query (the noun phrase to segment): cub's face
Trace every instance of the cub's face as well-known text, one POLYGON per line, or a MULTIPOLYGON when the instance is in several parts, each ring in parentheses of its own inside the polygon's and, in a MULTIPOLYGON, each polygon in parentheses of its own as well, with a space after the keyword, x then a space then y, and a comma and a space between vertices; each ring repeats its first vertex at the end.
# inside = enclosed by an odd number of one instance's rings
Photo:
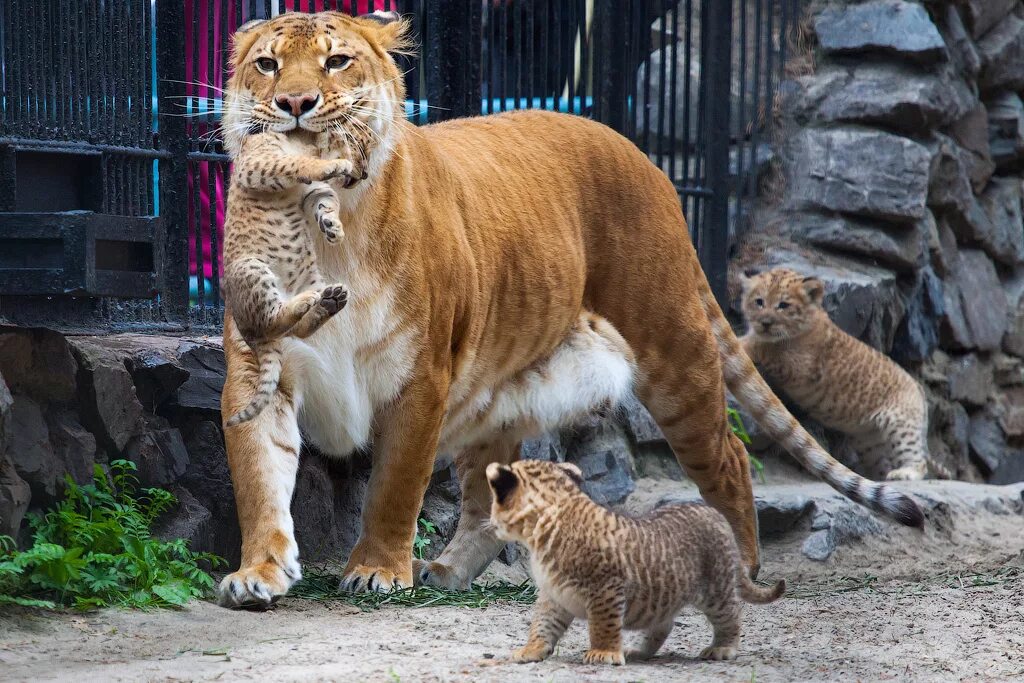
POLYGON ((404 49, 408 24, 392 13, 356 19, 333 11, 317 14, 286 13, 268 21, 251 22, 241 27, 233 38, 233 74, 228 84, 223 127, 228 147, 245 135, 257 131, 289 132, 302 129, 314 133, 330 130, 341 132, 354 126, 371 125, 379 137, 382 122, 393 120, 405 95, 401 75, 389 51, 404 49))
POLYGON ((742 309, 751 331, 757 338, 769 341, 777 341, 792 338, 809 330, 815 323, 815 312, 820 311, 824 292, 824 284, 814 277, 805 277, 788 269, 776 269, 743 278, 742 309))
POLYGON ((579 484, 582 480, 582 474, 578 467, 569 463, 557 463, 530 460, 516 462, 507 466, 492 462, 487 468, 486 473, 492 496, 491 521, 499 538, 528 544, 539 517, 544 511, 556 506, 569 497, 579 494, 579 484))

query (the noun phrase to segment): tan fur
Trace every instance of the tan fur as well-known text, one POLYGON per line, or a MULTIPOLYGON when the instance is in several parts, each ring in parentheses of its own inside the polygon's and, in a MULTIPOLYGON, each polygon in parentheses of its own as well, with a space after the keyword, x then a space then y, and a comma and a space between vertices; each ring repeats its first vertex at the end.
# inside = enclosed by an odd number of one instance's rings
MULTIPOLYGON (((344 283, 351 293, 348 307, 307 340, 283 339, 281 390, 257 419, 227 430, 229 456, 243 537, 242 569, 226 578, 220 592, 225 603, 266 602, 262 596, 283 594, 292 583, 278 575, 269 583, 250 570, 282 556, 275 539, 288 538, 287 558, 294 556, 289 500, 294 474, 294 441, 273 442, 268 435, 299 432, 322 452, 339 456, 372 443, 376 459, 363 508, 362 534, 349 559, 343 585, 353 591, 411 585, 414 527, 447 417, 459 415, 510 379, 556 352, 585 310, 607 319, 635 355, 637 390, 701 492, 733 524, 746 565, 756 571, 759 556, 747 452, 726 426, 724 379, 742 401, 754 404, 797 456, 828 457, 792 419, 754 371, 712 297, 689 238, 675 187, 632 143, 605 126, 579 117, 534 111, 458 120, 417 129, 405 121, 401 75, 387 51, 403 43, 405 23, 385 24, 328 13, 316 15, 283 15, 245 32, 237 44, 235 73, 229 85, 231 131, 245 131, 252 121, 282 133, 285 122, 266 122, 276 93, 318 91, 324 110, 312 109, 301 126, 312 133, 350 122, 344 103, 355 101, 373 132, 366 144, 367 179, 346 190, 335 180, 347 239, 336 247, 315 235, 316 260, 325 280, 344 283), (274 53, 284 65, 272 79, 255 69, 254 57, 274 53), (330 51, 355 57, 346 70, 328 75, 322 61, 330 51)), ((228 376, 222 398, 227 416, 245 404, 258 377, 252 352, 236 342, 231 309, 224 320, 228 376)), ((426 576, 430 583, 444 584, 444 575, 472 573, 492 559, 500 545, 467 535, 452 541, 464 565, 426 576)), ((470 492, 485 487, 483 467, 466 464, 465 457, 488 462, 513 458, 508 440, 497 433, 489 446, 473 446, 460 453, 470 492)), ((921 515, 910 498, 888 493, 873 501, 875 509, 918 523, 921 515)))
POLYGON ((731 528, 720 512, 703 505, 665 505, 640 519, 615 514, 591 501, 577 485, 582 475, 576 465, 524 460, 508 466, 496 462, 486 468, 493 495, 491 521, 502 539, 523 543, 530 551, 531 570, 540 590, 527 644, 512 655, 520 663, 547 659, 574 617, 589 621, 590 647, 583 660, 588 663, 624 664, 621 630, 645 631, 643 645, 625 656, 631 659, 648 659, 656 653, 671 631, 675 617, 689 604, 706 614, 714 629, 714 640, 700 655, 707 659, 733 659, 739 645, 741 602, 768 603, 780 598, 786 587, 782 580, 769 589, 755 586, 743 569, 731 528))
POLYGON ((747 355, 788 395, 817 421, 852 437, 852 445, 871 468, 877 469, 888 464, 886 479, 923 479, 928 467, 927 432, 927 406, 924 392, 913 378, 888 357, 842 331, 829 318, 822 306, 824 287, 820 280, 785 269, 776 269, 744 279, 743 309, 750 330, 741 340, 747 355))

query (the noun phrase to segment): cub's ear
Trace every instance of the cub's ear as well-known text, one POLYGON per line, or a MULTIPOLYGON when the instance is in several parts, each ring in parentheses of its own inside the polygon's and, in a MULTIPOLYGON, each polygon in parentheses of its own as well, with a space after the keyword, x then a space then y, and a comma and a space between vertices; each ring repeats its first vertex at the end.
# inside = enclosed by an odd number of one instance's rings
POLYGON ((245 58, 252 46, 262 33, 261 29, 267 22, 266 20, 258 19, 249 21, 239 27, 236 30, 231 39, 231 60, 233 67, 237 69, 245 58))
POLYGON ((577 484, 582 484, 583 480, 583 474, 579 467, 571 463, 559 463, 557 466, 564 472, 577 484))
POLYGON ((495 463, 490 463, 486 469, 486 474, 488 482, 494 494, 495 498, 499 504, 503 503, 512 492, 516 489, 519 484, 518 478, 513 471, 509 467, 495 463))
POLYGON ((372 13, 356 17, 371 29, 379 46, 386 52, 404 54, 409 54, 413 47, 409 34, 411 29, 411 23, 402 17, 398 12, 378 10, 372 13))
POLYGON ((803 289, 807 296, 816 304, 821 304, 824 296, 824 285, 822 281, 813 276, 803 277, 802 283, 803 289))

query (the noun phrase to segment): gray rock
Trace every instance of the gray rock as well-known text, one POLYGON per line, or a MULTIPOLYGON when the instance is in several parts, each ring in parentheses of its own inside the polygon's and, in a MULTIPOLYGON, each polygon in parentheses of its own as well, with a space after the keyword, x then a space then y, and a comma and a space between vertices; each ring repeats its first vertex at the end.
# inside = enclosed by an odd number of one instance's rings
POLYGON ((947 54, 945 43, 926 11, 921 5, 899 0, 873 0, 858 5, 828 6, 816 17, 814 26, 821 48, 830 53, 888 52, 922 63, 929 63, 945 58, 947 54))
MULTIPOLYGON (((340 535, 340 527, 334 506, 335 488, 326 463, 320 456, 304 453, 301 458, 291 508, 301 557, 306 561, 320 561, 336 557, 343 544, 340 535)), ((354 520, 345 520, 346 526, 355 523, 358 529, 358 517, 354 520)))
POLYGON ((226 373, 226 366, 223 349, 205 345, 189 345, 179 358, 180 367, 188 372, 188 378, 179 387, 171 403, 182 409, 204 412, 211 417, 220 416, 220 400, 226 373))
POLYGON ((620 408, 621 413, 625 419, 625 425, 634 442, 641 445, 664 442, 664 437, 660 429, 645 407, 634 395, 630 395, 620 408))
POLYGON ((825 100, 843 88, 851 80, 851 76, 847 69, 824 67, 813 74, 799 77, 794 80, 782 103, 782 110, 792 117, 798 124, 805 124, 817 118, 817 112, 825 100))
POLYGON ((582 470, 584 479, 582 489, 599 504, 612 505, 624 501, 635 488, 629 442, 621 427, 611 422, 599 422, 580 427, 576 432, 576 437, 568 447, 567 460, 576 464, 582 470))
POLYGON ((1006 455, 989 478, 989 483, 1001 485, 1011 484, 1024 481, 1024 450, 1018 449, 1006 455))
POLYGON ((928 358, 939 345, 939 322, 945 312, 945 304, 943 283, 930 267, 926 266, 916 273, 914 290, 907 298, 906 312, 895 334, 891 355, 900 363, 921 362, 928 358))
POLYGON ((554 462, 564 462, 566 458, 566 450, 559 435, 546 434, 538 438, 524 441, 521 447, 521 458, 526 459, 532 459, 549 461, 554 462))
POLYGON ((1019 443, 1024 435, 1024 390, 1020 386, 1011 388, 1004 388, 995 395, 995 408, 999 426, 1007 437, 1012 443, 1019 443))
POLYGON ((783 496, 769 495, 756 495, 755 502, 757 511, 759 537, 765 538, 784 534, 792 530, 809 518, 810 514, 814 509, 814 502, 809 498, 802 496, 783 496))
POLYGON ((983 251, 972 249, 962 249, 959 255, 959 261, 955 276, 959 290, 963 314, 975 346, 982 350, 995 350, 1000 347, 1007 324, 1007 304, 1004 296, 993 296, 994 292, 1000 291, 1000 282, 993 263, 983 251))
POLYGON ((2 373, 0 373, 0 458, 5 454, 10 437, 10 429, 11 411, 13 404, 13 398, 4 379, 2 373))
POLYGON ((993 160, 999 170, 1007 170, 1015 168, 1024 155, 1024 103, 1015 92, 1000 92, 987 102, 989 131, 989 143, 993 160))
MULTIPOLYGON (((1003 388, 1010 387, 1014 387, 1024 385, 1024 361, 1020 358, 1000 353, 992 355, 992 361, 993 374, 996 386, 1003 388)), ((1004 342, 1006 338, 1004 335, 1004 342)))
POLYGON ((153 412, 168 399, 174 396, 180 386, 188 380, 191 373, 180 365, 178 359, 155 349, 145 349, 134 354, 127 359, 127 366, 135 385, 138 398, 147 412, 153 412))
POLYGON ((970 467, 969 450, 970 420, 966 410, 962 405, 933 395, 929 395, 930 417, 930 437, 935 436, 945 448, 945 454, 940 453, 940 449, 932 445, 933 439, 929 440, 932 461, 959 478, 970 467))
POLYGON ((13 464, 7 456, 0 452, 0 536, 17 537, 24 515, 28 508, 31 498, 31 491, 29 486, 18 474, 13 464))
POLYGON ((830 529, 816 530, 806 538, 801 548, 802 553, 810 559, 817 561, 824 561, 829 558, 836 548, 836 544, 834 536, 830 529))
POLYGON ((944 278, 948 276, 952 270, 958 250, 955 235, 946 220, 936 221, 932 212, 928 211, 924 220, 925 229, 928 235, 928 241, 931 264, 936 274, 944 278))
POLYGON ((76 412, 65 410, 49 412, 46 417, 48 425, 50 442, 55 456, 62 465, 62 471, 70 476, 77 484, 87 484, 92 482, 97 446, 95 437, 80 424, 76 412))
POLYGON ((982 360, 974 353, 951 358, 947 370, 948 393, 951 400, 961 402, 975 406, 983 406, 988 400, 994 389, 994 381, 992 367, 986 362, 982 360))
POLYGON ((1007 445, 1006 437, 998 423, 998 417, 993 413, 993 409, 987 408, 971 416, 970 421, 970 435, 969 439, 971 455, 986 474, 990 475, 997 471, 1005 459, 1009 458, 1013 459, 1024 456, 1024 450, 1007 445))
POLYGON ((77 365, 70 351, 65 336, 49 330, 31 330, 17 329, 0 335, 0 369, 11 391, 29 396, 37 401, 62 403, 73 401, 76 396, 76 381, 77 365))
POLYGON ((175 483, 187 471, 190 460, 189 454, 180 431, 176 428, 154 430, 134 437, 130 440, 124 452, 125 458, 136 464, 138 480, 142 486, 166 488, 175 483))
POLYGON ((1003 90, 1019 91, 1024 89, 1024 21, 1015 15, 1009 15, 978 41, 978 48, 982 61, 982 68, 978 82, 979 88, 984 92, 1003 90))
POLYGON ((843 216, 823 216, 811 214, 802 214, 789 223, 793 235, 798 241, 840 253, 847 253, 869 259, 880 265, 891 267, 898 271, 915 271, 924 263, 927 236, 923 233, 924 223, 914 226, 896 226, 843 216))
POLYGON ((1022 300, 1010 314, 1007 330, 1002 341, 1002 347, 1004 351, 1019 357, 1024 357, 1024 300, 1022 300))
POLYGON ((982 240, 982 244, 993 258, 1006 265, 1015 266, 1024 263, 1024 217, 1022 217, 1022 187, 1020 178, 999 177, 992 180, 979 200, 988 217, 993 231, 982 240))
POLYGON ((961 148, 950 138, 939 135, 939 143, 932 167, 928 196, 928 204, 932 209, 944 212, 944 217, 960 241, 965 243, 980 242, 991 250, 999 250, 997 230, 990 217, 975 196, 970 176, 972 163, 970 154, 961 148))
POLYGON ((958 0, 958 4, 962 9, 967 24, 970 28, 972 36, 977 39, 981 37, 1005 18, 1018 3, 1018 0, 958 0))
POLYGON ((896 65, 863 63, 855 68, 851 79, 826 97, 819 107, 820 118, 830 122, 855 122, 881 125, 912 133, 948 124, 959 119, 969 112, 975 103, 974 95, 966 83, 949 70, 941 74, 931 74, 896 65))
POLYGON ((961 118, 949 127, 948 132, 951 138, 956 141, 967 154, 967 170, 973 189, 977 193, 984 189, 995 170, 995 164, 991 156, 988 113, 984 103, 976 102, 974 107, 961 118))
POLYGON ((56 498, 63 473, 61 465, 55 457, 49 438, 49 433, 40 405, 26 396, 15 396, 11 410, 11 436, 8 448, 8 454, 18 475, 27 482, 31 490, 33 498, 38 498, 40 503, 51 501, 56 498))
POLYGON ((142 433, 144 429, 142 406, 137 397, 134 384, 125 364, 124 356, 108 346, 103 337, 77 337, 69 340, 80 368, 80 408, 83 424, 106 446, 119 453, 123 450, 132 437, 142 433))
POLYGON ((924 217, 931 154, 926 147, 906 138, 879 131, 847 129, 805 129, 798 132, 787 144, 787 169, 789 193, 792 201, 797 207, 808 207, 855 214, 901 222, 914 222, 924 217))
POLYGON ((212 513, 195 498, 187 489, 176 487, 171 490, 177 499, 177 504, 154 523, 153 532, 154 537, 166 541, 185 539, 193 550, 208 550, 213 547, 212 532, 214 521, 212 513))
POLYGON ((958 69, 972 79, 976 78, 981 68, 981 59, 976 46, 967 30, 955 5, 950 4, 945 7, 944 17, 945 29, 945 40, 953 62, 958 69))
MULTIPOLYGON (((211 421, 205 420, 196 423, 188 431, 184 432, 189 461, 186 471, 179 481, 180 486, 186 489, 204 507, 210 511, 216 523, 212 527, 208 546, 195 548, 216 552, 226 558, 229 564, 237 564, 240 556, 241 533, 238 525, 233 488, 225 450, 223 436, 218 425, 211 421)), ((354 503, 358 512, 359 499, 354 503)))

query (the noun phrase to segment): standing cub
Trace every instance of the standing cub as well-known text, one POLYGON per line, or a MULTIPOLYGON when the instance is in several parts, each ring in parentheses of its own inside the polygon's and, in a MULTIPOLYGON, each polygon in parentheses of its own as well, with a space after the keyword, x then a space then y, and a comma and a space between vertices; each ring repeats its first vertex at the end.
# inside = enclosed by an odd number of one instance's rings
POLYGON ((776 269, 743 279, 742 308, 750 330, 740 340, 747 354, 778 387, 816 420, 849 436, 853 447, 869 467, 888 471, 886 478, 890 480, 917 480, 926 476, 928 464, 927 434, 928 414, 925 394, 916 381, 891 359, 844 332, 831 321, 822 306, 824 287, 820 280, 785 269, 776 269))
POLYGON ((528 662, 546 659, 575 617, 589 620, 590 648, 583 658, 586 663, 624 664, 621 630, 641 630, 646 633, 640 648, 626 653, 631 660, 653 657, 669 635, 675 617, 689 604, 705 613, 714 628, 713 642, 701 654, 701 658, 721 660, 735 657, 740 635, 741 600, 753 603, 770 603, 784 594, 785 582, 780 580, 772 589, 753 585, 742 565, 732 530, 721 513, 704 505, 675 505, 662 507, 641 518, 624 517, 595 504, 580 488, 581 472, 575 465, 522 460, 509 466, 491 463, 485 472, 492 491, 491 520, 500 538, 524 544, 530 550, 531 569, 540 591, 526 646, 512 653, 515 661, 528 662))

